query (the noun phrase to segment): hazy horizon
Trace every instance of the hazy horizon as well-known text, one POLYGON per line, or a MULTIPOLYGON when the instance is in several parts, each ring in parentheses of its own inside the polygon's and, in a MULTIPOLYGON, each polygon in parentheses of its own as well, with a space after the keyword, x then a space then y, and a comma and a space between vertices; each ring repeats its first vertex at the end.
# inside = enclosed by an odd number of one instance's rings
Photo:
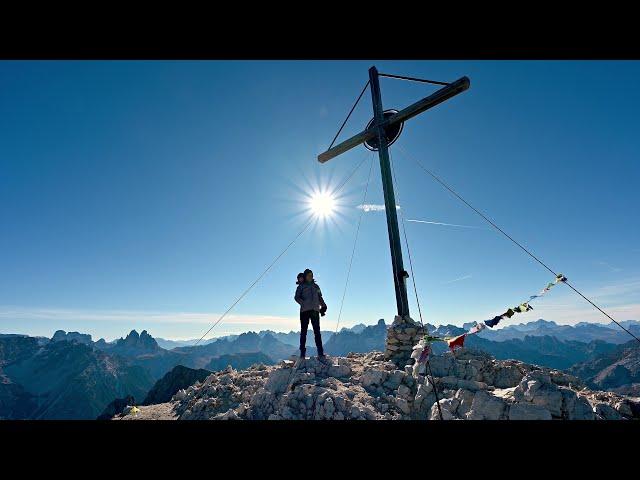
MULTIPOLYGON (((18 331, 0 331, 0 334, 16 334, 27 335, 35 337, 42 337, 51 338, 56 330, 62 330, 66 332, 76 332, 84 334, 90 334, 94 342, 102 338, 109 342, 124 337, 134 329, 140 334, 144 329, 155 338, 161 338, 165 340, 180 341, 184 341, 197 340, 201 336, 187 337, 173 337, 159 334, 145 327, 135 327, 127 328, 126 326, 121 334, 111 337, 107 337, 95 334, 91 331, 87 330, 79 330, 76 328, 67 328, 62 327, 53 329, 51 332, 33 333, 29 333, 18 331)), ((298 332, 300 329, 297 317, 291 319, 291 328, 270 328, 262 326, 253 328, 249 327, 243 329, 240 325, 250 325, 252 324, 236 323, 230 326, 237 327, 230 330, 221 329, 214 335, 206 336, 210 339, 250 332, 257 332, 269 330, 280 333, 298 332)), ((539 320, 552 321, 559 325, 575 325, 582 322, 573 322, 569 323, 556 321, 548 318, 537 318, 527 320, 517 321, 501 324, 493 329, 497 330, 515 325, 530 323, 539 320)), ((367 326, 375 325, 380 319, 370 322, 364 321, 346 325, 341 325, 339 329, 345 328, 350 328, 358 324, 363 324, 367 326)), ((335 323, 332 329, 332 325, 321 325, 322 330, 335 331, 335 323)), ((596 323, 602 325, 609 325, 613 322, 607 321, 595 321, 586 323, 596 323)), ((639 321, 635 319, 620 318, 617 322, 635 321, 639 321)), ((391 320, 384 319, 387 325, 391 324, 391 320)), ((434 325, 445 325, 448 323, 436 323, 434 325)))

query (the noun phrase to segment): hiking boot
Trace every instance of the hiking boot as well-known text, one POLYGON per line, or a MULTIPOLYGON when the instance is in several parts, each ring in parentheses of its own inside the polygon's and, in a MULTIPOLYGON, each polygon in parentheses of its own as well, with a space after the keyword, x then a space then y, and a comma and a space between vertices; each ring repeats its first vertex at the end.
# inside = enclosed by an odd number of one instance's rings
POLYGON ((323 355, 318 355, 318 361, 326 365, 332 365, 332 362, 330 358, 326 355, 322 354, 323 355))

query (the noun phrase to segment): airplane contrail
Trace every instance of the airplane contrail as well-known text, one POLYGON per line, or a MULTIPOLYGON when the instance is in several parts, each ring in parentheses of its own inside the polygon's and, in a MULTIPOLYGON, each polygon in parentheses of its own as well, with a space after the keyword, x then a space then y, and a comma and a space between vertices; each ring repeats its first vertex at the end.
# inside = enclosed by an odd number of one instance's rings
POLYGON ((478 226, 463 225, 440 222, 429 221, 413 219, 407 219, 408 222, 421 223, 437 225, 446 226, 465 228, 480 229, 486 229, 486 228, 478 226))
POLYGON ((442 284, 448 284, 453 283, 467 279, 472 278, 472 274, 468 274, 461 277, 448 281, 442 282, 442 284))

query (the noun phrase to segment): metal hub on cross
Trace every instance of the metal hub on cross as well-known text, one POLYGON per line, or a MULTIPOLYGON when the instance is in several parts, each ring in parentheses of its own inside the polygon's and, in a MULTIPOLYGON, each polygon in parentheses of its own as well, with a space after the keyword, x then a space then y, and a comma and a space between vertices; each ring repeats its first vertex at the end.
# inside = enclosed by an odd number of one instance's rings
MULTIPOLYGON (((405 271, 403 264, 401 242, 397 217, 395 195, 393 189, 393 181, 388 148, 383 148, 396 141, 402 130, 402 123, 434 107, 468 89, 471 81, 465 76, 451 83, 437 82, 445 84, 442 88, 428 96, 399 111, 383 109, 379 79, 380 75, 374 65, 369 70, 369 82, 366 84, 370 87, 374 117, 380 115, 384 126, 384 134, 380 136, 381 146, 378 137, 378 130, 375 126, 375 120, 370 121, 365 130, 334 146, 333 142, 328 150, 318 155, 318 162, 324 163, 353 148, 362 144, 370 150, 378 152, 384 197, 385 201, 388 233, 398 316, 402 318, 410 318, 405 271)), ((366 85, 359 97, 363 95, 366 89, 366 85)))
MULTIPOLYGON (((403 128, 404 122, 399 122, 385 128, 385 134, 388 146, 394 143, 399 137, 403 128)), ((364 146, 371 151, 378 151, 379 146, 378 137, 376 136, 371 139, 364 142, 364 146)), ((385 120, 399 112, 394 109, 390 109, 382 112, 385 120)), ((367 125, 365 130, 367 130, 374 124, 375 118, 372 118, 367 125)))

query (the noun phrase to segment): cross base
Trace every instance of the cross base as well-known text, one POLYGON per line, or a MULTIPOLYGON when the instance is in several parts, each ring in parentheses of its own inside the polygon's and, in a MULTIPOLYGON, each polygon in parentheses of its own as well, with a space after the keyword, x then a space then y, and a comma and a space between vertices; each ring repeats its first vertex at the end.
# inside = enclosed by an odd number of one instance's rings
POLYGON ((404 317, 396 316, 391 326, 387 328, 386 346, 384 355, 386 360, 390 360, 400 367, 404 368, 408 364, 412 363, 411 354, 413 348, 423 335, 427 334, 426 329, 412 319, 408 316, 404 317))

